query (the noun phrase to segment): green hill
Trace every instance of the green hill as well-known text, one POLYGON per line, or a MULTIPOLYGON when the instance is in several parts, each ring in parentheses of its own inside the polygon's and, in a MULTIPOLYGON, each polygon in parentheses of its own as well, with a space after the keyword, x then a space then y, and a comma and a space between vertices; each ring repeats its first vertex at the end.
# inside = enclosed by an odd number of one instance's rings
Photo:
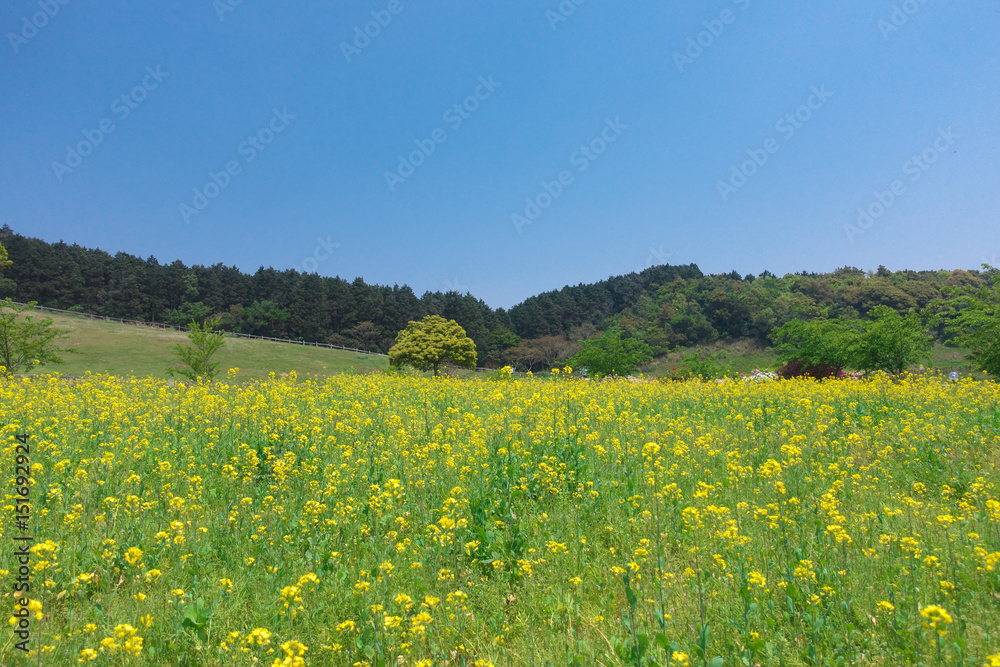
MULTIPOLYGON (((36 369, 36 373, 58 372, 64 375, 81 376, 87 372, 165 378, 167 367, 177 365, 173 350, 176 343, 188 344, 188 340, 184 332, 100 321, 48 313, 39 313, 36 317, 50 317, 58 328, 69 330, 70 334, 59 344, 63 349, 77 352, 61 355, 66 363, 49 365, 36 369)), ((229 368, 239 368, 238 379, 265 379, 270 372, 280 374, 294 370, 300 376, 312 375, 322 377, 344 372, 372 372, 388 368, 387 357, 290 344, 230 337, 218 355, 220 375, 224 376, 229 368)))

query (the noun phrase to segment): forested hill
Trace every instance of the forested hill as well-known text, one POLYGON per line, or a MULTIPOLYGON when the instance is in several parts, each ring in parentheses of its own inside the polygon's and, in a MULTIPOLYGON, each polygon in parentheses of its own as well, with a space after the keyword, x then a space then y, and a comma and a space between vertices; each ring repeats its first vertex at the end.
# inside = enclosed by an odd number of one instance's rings
POLYGON ((863 318, 874 305, 885 304, 903 311, 927 306, 949 286, 987 284, 986 274, 974 270, 873 272, 847 267, 828 274, 741 276, 737 274, 705 275, 695 266, 660 266, 598 282, 539 294, 508 310, 493 309, 470 294, 427 292, 418 298, 410 287, 368 285, 360 278, 349 280, 261 268, 251 275, 221 264, 188 267, 179 261, 165 264, 120 252, 112 256, 104 251, 24 237, 3 226, 0 237, 13 263, 0 280, 0 296, 42 305, 128 319, 181 324, 220 314, 223 329, 254 334, 333 343, 386 352, 407 322, 433 313, 457 321, 477 344, 481 363, 551 364, 571 354, 578 341, 612 325, 641 338, 661 353, 671 348, 740 337, 764 337, 787 320, 820 317, 863 318))

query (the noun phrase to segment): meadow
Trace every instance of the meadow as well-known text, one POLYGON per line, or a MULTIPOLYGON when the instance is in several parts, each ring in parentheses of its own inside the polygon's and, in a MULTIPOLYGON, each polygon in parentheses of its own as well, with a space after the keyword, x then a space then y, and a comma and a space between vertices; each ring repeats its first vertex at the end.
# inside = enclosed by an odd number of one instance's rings
POLYGON ((1000 388, 994 383, 934 378, 728 383, 596 382, 566 378, 431 379, 373 374, 335 376, 322 381, 271 377, 257 383, 169 384, 162 380, 89 375, 77 380, 43 377, 0 380, 0 432, 4 506, 0 586, 14 627, 0 636, 0 661, 5 664, 180 665, 462 665, 480 667, 515 665, 1000 665, 1000 388), (30 593, 26 613, 11 594, 18 579, 15 538, 25 534, 17 467, 30 461, 30 593), (28 616, 32 653, 17 650, 19 616, 28 616), (31 453, 18 453, 19 436, 27 435, 31 453))
MULTIPOLYGON (((88 372, 137 377, 168 378, 167 368, 180 365, 174 353, 176 344, 189 345, 190 341, 185 332, 96 320, 45 312, 37 315, 38 319, 51 318, 55 327, 68 332, 68 336, 58 344, 67 351, 61 355, 64 364, 38 367, 30 372, 41 375, 57 371, 62 375, 81 376, 88 372)), ((264 380, 272 372, 279 374, 295 369, 300 376, 322 377, 345 372, 372 372, 388 368, 387 357, 346 351, 251 339, 228 337, 225 346, 215 355, 221 369, 240 368, 240 380, 264 380)))

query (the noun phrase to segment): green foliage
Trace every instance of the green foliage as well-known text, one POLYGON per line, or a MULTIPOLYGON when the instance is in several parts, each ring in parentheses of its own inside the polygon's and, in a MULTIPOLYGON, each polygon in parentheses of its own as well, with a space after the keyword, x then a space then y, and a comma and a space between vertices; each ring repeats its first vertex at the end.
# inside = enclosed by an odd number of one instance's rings
POLYGON ((36 321, 35 316, 23 314, 34 310, 35 303, 31 302, 23 306, 15 304, 10 299, 0 300, 0 373, 11 375, 22 369, 26 370, 30 368, 48 363, 63 363, 63 359, 57 355, 62 351, 55 342, 69 334, 67 330, 52 328, 53 321, 47 317, 36 321))
POLYGON ((513 368, 510 366, 505 366, 486 374, 486 378, 488 381, 499 382, 509 382, 513 380, 513 368))
POLYGON ((902 373, 909 366, 929 357, 931 346, 930 340, 925 333, 925 326, 916 312, 912 311, 903 317, 895 309, 882 305, 873 307, 871 314, 875 319, 866 329, 859 339, 854 364, 858 368, 867 371, 883 370, 896 374, 902 373))
POLYGON ((904 317, 892 307, 876 304, 869 312, 874 321, 865 323, 826 319, 817 319, 809 321, 793 320, 780 327, 772 335, 786 368, 795 369, 794 374, 803 374, 815 377, 835 377, 848 368, 870 371, 884 371, 899 374, 909 366, 929 357, 931 347, 930 339, 925 333, 926 327, 917 313, 913 310, 904 317))
POLYGON ((201 302, 183 302, 180 307, 167 313, 166 318, 166 322, 177 326, 184 326, 188 323, 202 321, 209 316, 211 310, 201 302))
POLYGON ((501 327, 489 333, 487 345, 490 360, 495 361, 499 361, 507 350, 517 347, 523 340, 507 328, 501 327))
POLYGON ((637 338, 624 338, 621 330, 613 326, 599 338, 582 341, 583 349, 569 360, 570 366, 586 368, 589 375, 600 377, 611 375, 629 375, 635 372, 639 366, 652 360, 652 347, 637 338))
MULTIPOLYGON (((521 370, 563 363, 577 351, 575 342, 616 325, 652 346, 657 353, 743 338, 766 341, 774 330, 793 320, 832 319, 859 322, 881 304, 904 314, 940 301, 953 288, 978 290, 990 285, 989 274, 979 271, 868 271, 847 267, 829 273, 745 276, 734 273, 707 275, 696 266, 659 265, 637 272, 539 294, 508 309, 494 309, 470 294, 427 292, 418 298, 408 286, 379 286, 332 277, 262 268, 251 275, 221 264, 189 267, 178 261, 164 263, 119 252, 113 253, 24 237, 0 225, 0 239, 13 261, 0 278, 0 295, 66 309, 83 305, 88 313, 118 318, 184 324, 214 313, 224 314, 220 325, 227 330, 262 336, 331 343, 388 352, 395 332, 431 313, 456 321, 477 344, 477 360, 492 365, 511 364, 521 370)), ((945 323, 934 331, 941 343, 953 336, 945 323)))
POLYGON ((705 379, 716 379, 738 375, 731 367, 719 362, 726 357, 723 353, 712 355, 707 353, 703 358, 701 351, 684 355, 681 364, 672 369, 669 376, 670 380, 681 380, 698 378, 705 379))
POLYGON ((168 368, 167 371, 171 376, 180 375, 192 381, 204 380, 211 381, 216 377, 219 361, 210 361, 215 353, 225 345, 225 338, 223 332, 214 332, 219 322, 218 318, 213 318, 205 321, 201 327, 193 321, 188 324, 188 336, 191 341, 192 345, 184 346, 178 343, 175 347, 175 354, 180 362, 185 364, 188 368, 168 368))
POLYGON ((796 319, 786 323, 771 334, 784 364, 795 364, 805 369, 824 369, 835 375, 851 365, 858 345, 860 334, 855 324, 839 320, 821 319, 806 321, 796 319))
POLYGON ((185 608, 182 626, 185 630, 189 630, 203 642, 208 642, 208 627, 214 612, 214 608, 210 609, 206 607, 204 598, 199 597, 194 603, 190 604, 185 608))
POLYGON ((965 289, 947 303, 953 316, 949 330, 958 334, 957 342, 971 351, 968 357, 978 370, 986 372, 1000 380, 1000 272, 986 265, 991 272, 992 285, 978 289, 965 289))
POLYGON ((0 295, 13 293, 16 285, 13 281, 4 277, 3 276, 4 271, 13 264, 9 259, 7 251, 3 244, 0 244, 0 295))
POLYGON ((269 300, 255 302, 249 307, 242 311, 244 326, 247 332, 257 335, 271 335, 284 323, 288 321, 290 314, 288 310, 279 306, 276 302, 269 300))
POLYGON ((437 315, 429 315, 419 322, 411 321, 397 336, 395 345, 389 350, 389 359, 392 366, 398 368, 404 365, 409 365, 421 371, 433 370, 435 376, 439 375, 439 368, 442 363, 449 361, 459 367, 474 368, 477 360, 476 346, 473 340, 467 337, 465 330, 456 322, 437 315))

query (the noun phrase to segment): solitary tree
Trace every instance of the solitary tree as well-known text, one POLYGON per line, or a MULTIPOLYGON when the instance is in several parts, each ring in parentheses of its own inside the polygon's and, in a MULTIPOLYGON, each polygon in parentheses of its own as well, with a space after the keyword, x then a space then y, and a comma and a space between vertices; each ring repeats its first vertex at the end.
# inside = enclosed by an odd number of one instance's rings
POLYGON ((844 369, 853 364, 859 337, 856 327, 849 323, 838 320, 821 319, 806 321, 796 319, 786 323, 772 333, 771 337, 779 351, 784 365, 781 372, 784 377, 804 375, 820 379, 826 377, 838 377, 844 369))
POLYGON ((178 374, 193 381, 203 378, 208 381, 213 381, 217 373, 218 361, 210 361, 214 354, 226 344, 223 332, 214 332, 219 322, 218 318, 207 319, 201 327, 193 321, 188 324, 188 336, 191 341, 192 345, 186 346, 179 344, 175 345, 175 354, 181 362, 185 364, 188 368, 167 368, 168 373, 172 376, 178 374))
POLYGON ((589 374, 596 376, 621 375, 629 375, 635 372, 638 367, 652 359, 652 348, 643 341, 636 338, 623 338, 621 329, 613 326, 599 338, 581 341, 584 348, 569 360, 571 367, 586 368, 589 374))
POLYGON ((53 321, 49 318, 35 319, 33 315, 23 314, 34 310, 35 303, 31 302, 23 306, 13 303, 10 299, 0 300, 0 368, 0 372, 10 376, 20 369, 27 369, 48 363, 64 363, 58 354, 63 351, 55 344, 57 340, 68 335, 68 330, 52 328, 53 321))
POLYGON ((459 367, 474 368, 477 360, 476 346, 473 340, 467 337, 465 330, 456 322, 436 315, 429 315, 419 322, 410 321, 406 328, 397 335, 395 345, 389 350, 389 361, 392 366, 398 368, 404 365, 408 365, 422 371, 433 370, 435 376, 439 375, 439 366, 447 360, 459 367))
POLYGON ((917 313, 913 310, 904 317, 894 309, 880 304, 869 313, 876 319, 866 329, 858 343, 856 366, 866 371, 882 370, 897 374, 902 373, 909 366, 928 357, 931 349, 931 343, 925 332, 925 327, 917 313))

